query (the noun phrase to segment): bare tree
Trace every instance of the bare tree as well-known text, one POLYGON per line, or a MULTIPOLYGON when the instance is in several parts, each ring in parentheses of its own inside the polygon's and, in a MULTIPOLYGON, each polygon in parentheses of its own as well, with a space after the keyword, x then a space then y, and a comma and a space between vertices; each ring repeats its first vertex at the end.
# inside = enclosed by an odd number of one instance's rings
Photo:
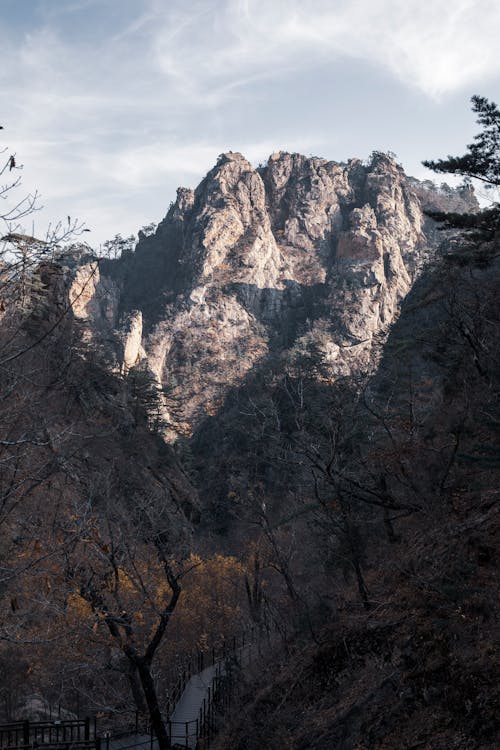
POLYGON ((146 708, 152 726, 162 750, 170 745, 160 706, 153 670, 153 662, 163 640, 181 594, 181 578, 188 571, 179 569, 173 559, 174 549, 177 560, 181 554, 185 522, 174 510, 166 489, 128 496, 114 479, 95 476, 95 485, 89 487, 89 496, 75 515, 74 525, 70 533, 79 537, 66 557, 65 570, 65 587, 89 604, 94 626, 104 639, 107 632, 109 645, 125 657, 129 665, 127 677, 138 710, 146 708))

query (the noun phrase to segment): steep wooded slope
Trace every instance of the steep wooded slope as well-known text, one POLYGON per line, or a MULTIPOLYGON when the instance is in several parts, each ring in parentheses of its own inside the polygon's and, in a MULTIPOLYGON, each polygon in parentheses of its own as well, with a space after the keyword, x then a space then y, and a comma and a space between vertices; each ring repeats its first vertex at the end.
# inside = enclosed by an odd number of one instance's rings
MULTIPOLYGON (((339 597, 329 626, 316 632, 317 645, 298 638, 292 645, 295 653, 277 661, 243 692, 234 719, 224 731, 216 748, 255 750, 260 747, 323 750, 398 750, 403 747, 431 750, 495 750, 500 734, 496 707, 499 699, 498 598, 500 407, 499 315, 500 271, 498 239, 485 249, 491 260, 477 264, 455 255, 426 272, 403 303, 401 315, 391 332, 378 369, 356 409, 358 445, 343 453, 340 473, 332 472, 327 496, 330 518, 339 522, 341 505, 348 510, 351 528, 365 529, 362 567, 368 605, 356 604, 354 579, 351 594, 339 597), (380 503, 372 515, 362 511, 363 499, 380 503)), ((343 451, 340 439, 335 451, 343 451)))
MULTIPOLYGON (((134 586, 124 586, 127 558, 137 555, 136 564, 141 566, 142 586, 150 585, 152 562, 156 563, 155 535, 162 534, 162 543, 177 560, 182 558, 199 512, 197 495, 168 445, 151 430, 141 394, 109 372, 96 351, 89 351, 82 338, 83 332, 68 305, 68 269, 61 263, 44 263, 38 276, 44 291, 26 311, 10 305, 4 312, 0 336, 1 437, 0 442, 0 668, 4 678, 0 692, 2 713, 17 717, 24 711, 24 701, 39 696, 38 704, 62 702, 65 711, 94 710, 97 705, 128 700, 130 671, 119 648, 110 643, 103 620, 84 600, 91 584, 103 599, 112 597, 113 565, 120 588, 118 595, 122 610, 134 586), (147 514, 156 514, 154 533, 143 520, 147 514), (106 568, 106 554, 114 563, 106 568)), ((141 617, 151 627, 153 620, 143 602, 141 617)))

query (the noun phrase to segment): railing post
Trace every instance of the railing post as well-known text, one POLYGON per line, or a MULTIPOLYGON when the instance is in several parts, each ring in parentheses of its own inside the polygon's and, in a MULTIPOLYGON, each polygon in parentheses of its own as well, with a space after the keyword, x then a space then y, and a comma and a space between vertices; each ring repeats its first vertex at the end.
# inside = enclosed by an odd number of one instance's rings
POLYGON ((186 720, 185 725, 185 747, 188 748, 189 746, 188 739, 189 741, 189 730, 188 728, 189 724, 186 720))
POLYGON ((23 744, 27 747, 29 746, 30 730, 29 720, 28 722, 26 719, 23 723, 23 744))
POLYGON ((90 718, 86 716, 84 726, 84 738, 87 742, 90 738, 90 718))

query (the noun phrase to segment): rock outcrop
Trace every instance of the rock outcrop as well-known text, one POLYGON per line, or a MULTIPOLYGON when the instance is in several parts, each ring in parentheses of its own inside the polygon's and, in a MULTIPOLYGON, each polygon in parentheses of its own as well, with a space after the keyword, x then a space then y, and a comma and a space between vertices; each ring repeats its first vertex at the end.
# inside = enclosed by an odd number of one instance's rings
MULTIPOLYGON (((284 369, 291 366, 297 351, 312 342, 329 378, 372 366, 374 337, 381 338, 398 315, 399 306, 436 241, 422 212, 422 202, 429 190, 413 179, 389 156, 376 152, 368 165, 354 158, 345 164, 281 152, 272 155, 266 165, 255 169, 240 153, 223 154, 195 191, 182 189, 153 236, 141 235, 134 253, 115 261, 102 261, 100 274, 77 300, 75 315, 88 318, 91 327, 119 331, 115 336, 117 367, 124 373, 142 361, 166 393, 165 409, 174 430, 188 433, 200 418, 217 410, 229 388, 237 384, 270 353, 282 357, 284 369)), ((450 190, 447 198, 472 205, 476 198, 450 190)), ((81 287, 80 270, 75 277, 74 288, 81 287)))
POLYGON ((137 366, 146 355, 142 345, 143 324, 141 311, 135 311, 128 316, 122 329, 122 339, 123 349, 121 357, 122 370, 122 374, 126 375, 133 367, 137 366))

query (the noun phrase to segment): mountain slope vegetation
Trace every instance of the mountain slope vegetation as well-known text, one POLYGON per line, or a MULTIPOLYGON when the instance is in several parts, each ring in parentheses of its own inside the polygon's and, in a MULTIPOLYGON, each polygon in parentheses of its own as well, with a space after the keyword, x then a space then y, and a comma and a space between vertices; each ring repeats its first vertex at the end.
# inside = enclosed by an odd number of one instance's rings
MULTIPOLYGON (((194 191, 181 188, 164 221, 118 257, 96 258, 88 246, 53 247, 16 232, 3 238, 21 260, 7 254, 1 270, 0 379, 0 527, 0 661, 5 678, 2 693, 4 718, 29 714, 35 695, 73 715, 80 711, 127 716, 136 710, 152 724, 162 750, 168 746, 165 723, 174 678, 193 652, 211 653, 244 629, 274 637, 273 649, 240 684, 230 713, 219 717, 218 749, 288 748, 494 750, 498 743, 498 476, 500 448, 500 364, 498 206, 482 212, 468 181, 456 189, 408 178, 392 156, 375 152, 365 164, 356 158, 345 164, 280 152, 256 169, 240 154, 227 152, 194 191)), ((495 174, 498 155, 494 133, 496 106, 478 97, 474 102, 488 137, 475 139, 467 157, 431 163, 444 172, 495 174)))

